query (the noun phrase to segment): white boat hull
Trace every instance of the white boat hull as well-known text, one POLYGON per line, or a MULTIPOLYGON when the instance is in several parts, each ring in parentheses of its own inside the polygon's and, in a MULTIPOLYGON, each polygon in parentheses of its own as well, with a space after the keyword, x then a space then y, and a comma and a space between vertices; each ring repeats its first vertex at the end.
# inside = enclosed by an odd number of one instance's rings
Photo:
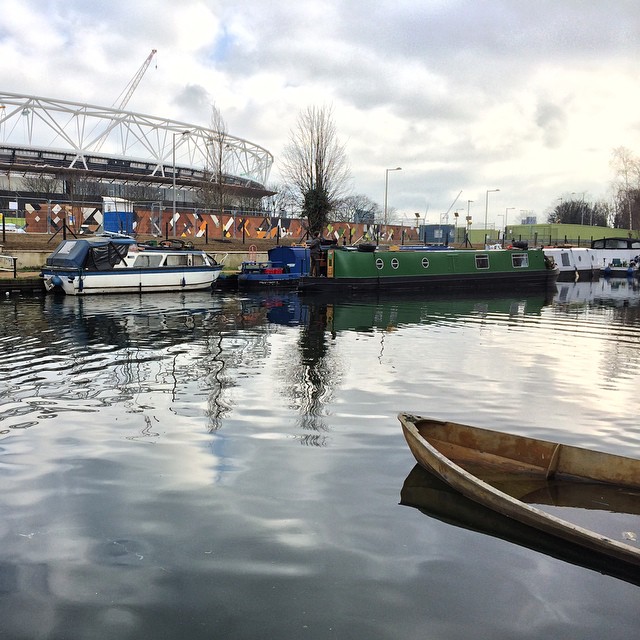
POLYGON ((199 290, 204 290, 212 287, 220 274, 222 265, 205 270, 183 269, 174 271, 167 269, 152 271, 141 269, 117 269, 107 272, 87 272, 79 273, 54 271, 48 272, 43 269, 44 284, 47 292, 59 287, 66 295, 81 295, 119 293, 142 293, 199 290))

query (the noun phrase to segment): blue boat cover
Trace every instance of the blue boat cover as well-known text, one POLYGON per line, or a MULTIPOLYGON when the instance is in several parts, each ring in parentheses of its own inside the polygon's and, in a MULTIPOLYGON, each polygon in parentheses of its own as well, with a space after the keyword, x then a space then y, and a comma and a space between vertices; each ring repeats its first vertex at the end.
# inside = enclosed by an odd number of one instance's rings
POLYGON ((94 271, 99 270, 108 270, 123 260, 128 252, 130 245, 135 243, 135 239, 127 238, 112 238, 107 237, 88 240, 84 239, 64 240, 46 260, 46 265, 50 267, 73 269, 82 269, 94 271))

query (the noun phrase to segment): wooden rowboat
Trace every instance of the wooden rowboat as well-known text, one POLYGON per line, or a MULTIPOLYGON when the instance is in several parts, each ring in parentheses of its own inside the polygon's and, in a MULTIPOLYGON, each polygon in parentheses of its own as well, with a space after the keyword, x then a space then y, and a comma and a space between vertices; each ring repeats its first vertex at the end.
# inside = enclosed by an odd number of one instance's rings
POLYGON ((456 423, 400 413, 399 417, 408 446, 419 464, 468 498, 524 524, 592 551, 640 567, 640 460, 553 442, 482 429, 456 423))
POLYGON ((570 564, 578 566, 640 586, 640 572, 637 566, 602 553, 585 549, 567 540, 524 524, 468 498, 417 463, 403 483, 400 495, 400 504, 416 509, 430 518, 436 519, 449 525, 506 541, 570 564))

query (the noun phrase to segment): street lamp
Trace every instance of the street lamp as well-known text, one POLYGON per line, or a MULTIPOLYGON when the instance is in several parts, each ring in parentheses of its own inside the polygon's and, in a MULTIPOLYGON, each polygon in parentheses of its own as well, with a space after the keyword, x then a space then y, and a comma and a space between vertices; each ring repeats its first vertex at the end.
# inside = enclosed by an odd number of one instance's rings
POLYGON ((485 219, 484 223, 485 233, 485 244, 486 242, 487 231, 488 219, 488 203, 489 193, 493 192, 497 192, 501 190, 497 188, 495 189, 491 189, 486 191, 485 212, 485 219))
POLYGON ((388 188, 388 176, 390 171, 398 171, 402 169, 401 167, 397 167, 392 169, 385 169, 385 181, 384 204, 384 224, 386 225, 388 222, 387 216, 388 188))
MULTIPOLYGON (((584 205, 585 193, 587 192, 582 192, 581 207, 580 206, 581 212, 581 223, 579 224, 583 225, 584 223, 584 205)), ((572 192, 572 196, 577 194, 576 192, 572 192)))
POLYGON ((172 223, 175 230, 176 218, 176 136, 180 135, 182 137, 187 135, 191 133, 190 129, 182 132, 174 132, 172 135, 173 142, 172 147, 172 168, 173 166, 172 175, 173 201, 173 205, 172 210, 173 214, 172 223))

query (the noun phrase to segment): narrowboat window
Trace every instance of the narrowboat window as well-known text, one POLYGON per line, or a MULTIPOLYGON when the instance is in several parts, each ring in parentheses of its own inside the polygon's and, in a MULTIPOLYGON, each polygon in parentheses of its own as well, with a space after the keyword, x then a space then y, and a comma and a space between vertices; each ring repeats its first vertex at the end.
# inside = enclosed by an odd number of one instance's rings
POLYGON ((570 266, 570 263, 569 254, 564 252, 562 253, 561 254, 561 260, 562 266, 570 266))
POLYGON ((175 266, 185 266, 189 263, 187 261, 188 257, 185 253, 181 255, 168 255, 166 259, 166 266, 172 267, 175 266))
POLYGON ((140 253, 136 258, 133 267, 139 268, 150 267, 158 267, 161 262, 162 256, 158 254, 140 253))
POLYGON ((528 254, 524 253, 518 253, 516 254, 512 254, 512 264, 514 268, 527 268, 529 265, 528 254))
POLYGON ((476 264, 476 268, 479 269, 488 269, 489 267, 489 258, 488 254, 480 254, 475 256, 476 264))

